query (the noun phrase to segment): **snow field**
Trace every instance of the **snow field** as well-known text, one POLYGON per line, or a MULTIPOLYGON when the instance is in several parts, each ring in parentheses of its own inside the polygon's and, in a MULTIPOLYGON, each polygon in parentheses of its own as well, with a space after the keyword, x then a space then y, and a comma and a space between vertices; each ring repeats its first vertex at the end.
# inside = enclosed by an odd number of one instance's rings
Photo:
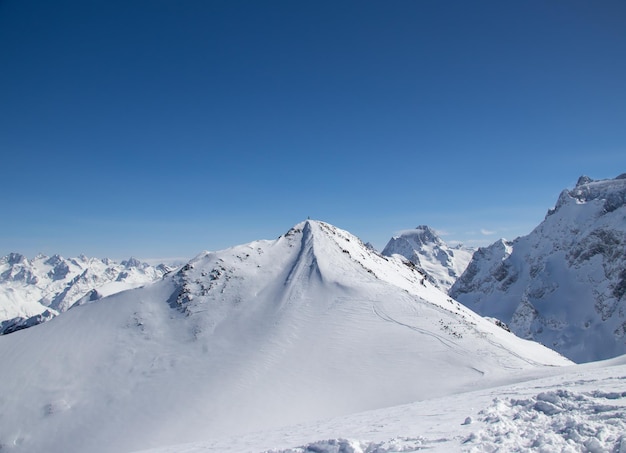
POLYGON ((552 376, 527 380, 504 386, 426 400, 409 404, 239 436, 235 438, 224 438, 208 442, 167 447, 146 451, 141 453, 387 453, 427 451, 437 453, 463 452, 470 453, 503 452, 557 452, 624 453, 626 449, 626 356, 615 360, 550 370, 552 376))

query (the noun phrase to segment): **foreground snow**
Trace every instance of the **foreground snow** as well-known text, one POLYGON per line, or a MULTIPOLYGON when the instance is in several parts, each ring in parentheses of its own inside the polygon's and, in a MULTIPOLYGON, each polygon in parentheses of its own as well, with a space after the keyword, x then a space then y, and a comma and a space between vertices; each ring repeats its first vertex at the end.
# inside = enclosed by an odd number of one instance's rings
POLYGON ((379 453, 427 451, 436 452, 499 452, 516 451, 557 452, 626 452, 626 355, 614 360, 550 370, 551 376, 514 383, 509 385, 460 394, 310 423, 303 424, 231 438, 218 439, 214 441, 152 449, 142 453, 313 453, 379 453))

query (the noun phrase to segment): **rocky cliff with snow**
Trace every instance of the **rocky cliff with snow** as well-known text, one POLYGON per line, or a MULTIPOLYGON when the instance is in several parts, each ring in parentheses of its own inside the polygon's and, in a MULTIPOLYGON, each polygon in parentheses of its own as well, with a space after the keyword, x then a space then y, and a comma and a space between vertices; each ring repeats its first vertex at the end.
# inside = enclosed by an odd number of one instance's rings
POLYGON ((31 260, 16 252, 0 258, 0 334, 11 333, 49 320, 73 306, 95 301, 105 296, 159 279, 171 269, 163 265, 155 267, 132 258, 120 263, 107 259, 88 258, 84 255, 67 259, 57 255, 50 257, 41 254, 31 260))
POLYGON ((509 382, 522 371, 533 372, 571 363, 553 351, 515 336, 464 307, 424 279, 424 275, 408 260, 379 255, 349 233, 326 223, 311 220, 298 224, 274 241, 258 241, 217 252, 203 253, 157 282, 71 309, 51 322, 0 337, 0 356, 11 367, 0 367, 0 414, 12 414, 0 422, 0 444, 15 452, 46 451, 52 453, 130 451, 244 433, 415 401, 509 382))
POLYGON ((544 221, 528 235, 510 242, 501 240, 488 247, 479 249, 464 273, 451 288, 450 295, 480 314, 501 319, 519 336, 539 341, 578 362, 597 360, 626 353, 626 173, 614 179, 595 181, 583 175, 572 190, 564 190, 559 197, 555 207, 548 212, 544 221))
POLYGON ((474 250, 460 245, 450 246, 443 241, 434 230, 427 226, 423 225, 411 230, 406 230, 393 237, 381 253, 386 256, 397 254, 403 256, 421 269, 425 271, 431 282, 446 292, 464 271, 471 259, 474 250))

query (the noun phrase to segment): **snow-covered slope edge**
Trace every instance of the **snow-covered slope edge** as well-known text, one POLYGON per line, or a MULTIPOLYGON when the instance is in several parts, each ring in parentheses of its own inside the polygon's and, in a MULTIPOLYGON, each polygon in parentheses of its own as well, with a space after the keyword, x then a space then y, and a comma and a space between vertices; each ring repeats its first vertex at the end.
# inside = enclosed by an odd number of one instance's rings
POLYGON ((296 425, 230 438, 213 439, 207 442, 157 448, 139 453, 331 453, 343 452, 362 453, 392 453, 426 451, 435 453, 515 451, 534 452, 626 452, 626 394, 623 383, 626 372, 626 356, 615 360, 562 368, 553 371, 552 376, 524 380, 504 386, 431 399, 414 403, 296 425))
POLYGON ((398 254, 404 257, 426 272, 432 282, 446 293, 456 280, 464 272, 472 257, 474 250, 470 248, 459 245, 452 247, 445 243, 434 230, 427 226, 421 225, 414 229, 404 231, 391 238, 381 253, 386 256, 398 254))
POLYGON ((458 304, 429 283, 411 266, 398 259, 380 256, 366 248, 355 236, 322 222, 309 221, 299 224, 275 241, 259 241, 218 252, 201 254, 177 272, 155 283, 80 306, 44 325, 0 337, 0 356, 9 366, 0 368, 0 443, 6 451, 89 452, 116 452, 210 439, 383 407, 490 386, 526 371, 570 364, 566 359, 536 343, 517 338, 458 304))
POLYGON ((67 259, 57 255, 50 257, 41 254, 31 260, 16 252, 0 258, 0 334, 11 333, 49 320, 76 304, 88 303, 114 293, 139 286, 159 279, 171 269, 164 265, 154 267, 133 258, 120 263, 107 259, 88 258, 84 255, 67 259))
POLYGON ((523 337, 537 340, 578 362, 584 362, 626 354, 626 174, 613 179, 595 181, 582 176, 574 189, 562 192, 554 209, 549 211, 544 221, 528 235, 509 242, 501 240, 476 252, 471 263, 449 292, 452 296, 480 314, 497 318, 507 323, 514 332, 523 337))

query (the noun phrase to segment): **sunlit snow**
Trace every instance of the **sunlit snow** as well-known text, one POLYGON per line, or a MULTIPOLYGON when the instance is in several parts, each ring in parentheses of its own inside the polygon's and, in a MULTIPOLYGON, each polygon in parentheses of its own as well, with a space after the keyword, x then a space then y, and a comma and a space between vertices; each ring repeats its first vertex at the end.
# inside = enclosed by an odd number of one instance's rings
MULTIPOLYGON (((571 362, 541 345, 518 338, 460 305, 427 281, 419 271, 404 260, 378 255, 349 233, 322 222, 305 221, 274 241, 259 241, 218 252, 203 253, 161 281, 71 309, 45 324, 0 337, 0 355, 5 365, 0 371, 0 444, 10 452, 121 452, 235 436, 301 423, 427 400, 524 380, 560 369, 571 362)), ((258 444, 260 448, 297 447, 300 443, 258 444)), ((329 437, 352 436, 347 430, 329 437)), ((324 440, 316 435, 303 440, 324 440)))

